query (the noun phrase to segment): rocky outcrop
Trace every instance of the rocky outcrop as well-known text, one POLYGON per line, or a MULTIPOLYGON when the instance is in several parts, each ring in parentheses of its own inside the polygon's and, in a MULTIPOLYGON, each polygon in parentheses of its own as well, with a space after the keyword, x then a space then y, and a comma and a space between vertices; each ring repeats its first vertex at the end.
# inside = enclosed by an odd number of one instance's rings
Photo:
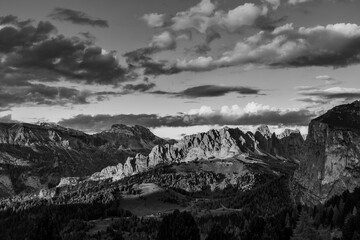
POLYGON ((323 115, 311 121, 299 168, 295 173, 295 178, 302 190, 300 197, 303 202, 310 202, 312 203, 323 202, 332 196, 341 193, 347 189, 351 191, 356 187, 360 185, 360 102, 357 101, 351 104, 343 105, 334 108, 323 115))
POLYGON ((130 127, 123 125, 114 125, 107 131, 95 135, 91 135, 75 130, 66 128, 53 124, 43 123, 38 125, 23 123, 0 123, 0 195, 6 196, 25 191, 37 190, 57 186, 61 180, 70 177, 83 177, 88 176, 110 165, 115 165, 119 163, 125 164, 126 159, 130 156, 135 156, 137 152, 148 154, 155 145, 167 143, 166 141, 154 135, 146 128, 139 126, 130 127))
POLYGON ((103 169, 99 172, 93 174, 89 179, 95 181, 107 179, 111 178, 115 181, 123 178, 129 176, 139 173, 143 172, 149 169, 149 164, 148 157, 146 157, 140 154, 138 154, 134 157, 128 157, 125 163, 124 164, 120 163, 115 166, 109 166, 103 169))

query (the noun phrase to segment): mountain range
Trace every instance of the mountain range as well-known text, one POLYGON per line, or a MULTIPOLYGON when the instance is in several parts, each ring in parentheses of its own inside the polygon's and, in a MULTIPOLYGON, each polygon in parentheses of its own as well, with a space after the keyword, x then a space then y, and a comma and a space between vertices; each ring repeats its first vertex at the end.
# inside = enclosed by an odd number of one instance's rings
MULTIPOLYGON (((245 132, 238 128, 224 128, 187 136, 178 141, 159 138, 145 127, 116 124, 105 131, 92 135, 54 124, 0 123, 0 239, 23 239, 30 233, 35 240, 39 236, 48 236, 44 239, 69 239, 64 231, 73 234, 84 234, 79 239, 113 239, 117 232, 127 239, 142 239, 146 236, 154 240, 161 230, 160 223, 175 209, 192 214, 204 236, 210 236, 215 221, 224 228, 227 235, 240 239, 250 239, 259 233, 259 239, 270 234, 270 229, 275 235, 269 239, 289 239, 292 234, 303 234, 305 225, 319 236, 323 234, 321 224, 331 232, 331 236, 337 236, 340 227, 348 227, 341 230, 340 236, 355 236, 356 219, 360 217, 356 207, 360 198, 360 102, 356 101, 350 104, 340 105, 311 121, 306 139, 298 130, 285 129, 281 134, 272 133, 266 125, 258 126, 255 132, 245 132), (33 233, 37 226, 47 225, 33 233), (306 220, 305 212, 313 220, 306 220), (75 224, 73 219, 83 219, 75 224)), ((340 239, 327 236, 317 239, 340 239)))
POLYGON ((81 181, 96 181, 108 179, 117 180, 140 173, 145 172, 158 165, 219 159, 240 159, 244 161, 251 159, 258 159, 275 162, 281 161, 300 165, 294 173, 295 183, 300 190, 296 193, 301 201, 314 203, 323 202, 334 195, 339 194, 348 189, 352 190, 359 185, 360 167, 359 159, 360 125, 360 102, 335 107, 323 115, 311 121, 309 125, 309 132, 305 141, 299 131, 286 129, 282 134, 271 133, 267 126, 259 126, 255 132, 244 132, 238 128, 224 128, 187 136, 178 141, 168 141, 156 136, 148 129, 139 125, 129 126, 118 124, 114 125, 108 130, 91 135, 73 129, 65 128, 55 124, 42 123, 38 125, 23 123, 0 123, 0 196, 4 197, 72 184, 76 184, 81 181))

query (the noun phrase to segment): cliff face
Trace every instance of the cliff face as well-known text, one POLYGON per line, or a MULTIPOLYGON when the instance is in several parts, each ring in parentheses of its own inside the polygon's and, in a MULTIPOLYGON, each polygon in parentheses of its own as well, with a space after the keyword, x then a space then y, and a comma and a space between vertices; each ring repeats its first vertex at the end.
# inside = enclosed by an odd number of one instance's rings
POLYGON ((122 125, 115 125, 110 130, 94 135, 89 135, 82 132, 51 124, 45 124, 37 125, 22 123, 0 123, 0 197, 11 195, 21 192, 56 186, 62 177, 82 177, 90 175, 95 172, 99 171, 107 166, 122 163, 130 156, 135 156, 136 152, 149 153, 153 146, 157 144, 162 144, 166 141, 153 135, 148 129, 139 126, 129 127, 122 125))
POLYGON ((302 189, 301 200, 305 202, 317 203, 318 202, 323 202, 334 195, 339 194, 348 189, 351 191, 360 184, 360 102, 357 101, 351 104, 343 105, 334 108, 323 115, 311 121, 299 168, 295 173, 295 178, 302 189))

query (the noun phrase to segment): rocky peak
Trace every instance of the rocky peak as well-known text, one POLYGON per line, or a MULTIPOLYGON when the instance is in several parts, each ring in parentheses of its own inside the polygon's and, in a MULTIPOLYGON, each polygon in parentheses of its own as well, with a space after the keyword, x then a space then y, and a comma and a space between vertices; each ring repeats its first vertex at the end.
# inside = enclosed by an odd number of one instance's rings
POLYGON ((262 136, 266 138, 270 138, 272 134, 268 126, 266 125, 262 125, 260 126, 256 129, 255 134, 257 134, 257 133, 262 135, 262 136))
POLYGON ((293 134, 295 135, 299 135, 299 134, 301 135, 300 131, 297 129, 294 130, 290 129, 286 129, 281 133, 276 136, 280 139, 287 137, 289 137, 293 134))

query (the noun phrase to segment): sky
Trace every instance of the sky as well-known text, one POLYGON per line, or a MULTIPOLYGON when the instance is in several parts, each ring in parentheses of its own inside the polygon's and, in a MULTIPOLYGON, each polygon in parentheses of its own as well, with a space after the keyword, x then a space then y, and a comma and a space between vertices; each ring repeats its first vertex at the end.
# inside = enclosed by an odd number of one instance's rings
POLYGON ((51 0, 0 0, 0 122, 52 122, 91 133, 105 130, 118 123, 130 125, 138 124, 148 127, 156 134, 162 137, 178 139, 183 135, 226 126, 235 126, 252 131, 260 124, 269 125, 273 131, 280 132, 285 128, 300 129, 305 135, 309 121, 336 105, 352 102, 360 98, 360 1, 354 0, 118 0, 51 0))

